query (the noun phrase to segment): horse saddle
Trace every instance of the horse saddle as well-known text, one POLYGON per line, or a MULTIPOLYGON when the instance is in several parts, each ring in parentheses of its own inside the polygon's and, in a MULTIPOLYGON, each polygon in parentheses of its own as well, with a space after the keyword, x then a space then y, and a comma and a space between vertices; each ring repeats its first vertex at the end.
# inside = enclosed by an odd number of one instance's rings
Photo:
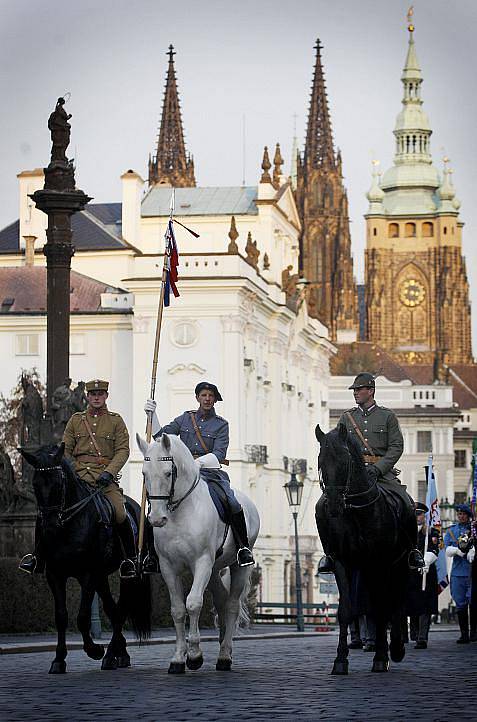
POLYGON ((204 477, 207 482, 209 493, 221 520, 225 524, 229 523, 230 517, 230 510, 226 494, 220 485, 219 482, 211 478, 204 477))
POLYGON ((93 499, 99 517, 99 521, 106 526, 112 526, 114 519, 114 510, 112 505, 108 498, 104 494, 100 493, 95 495, 93 499))

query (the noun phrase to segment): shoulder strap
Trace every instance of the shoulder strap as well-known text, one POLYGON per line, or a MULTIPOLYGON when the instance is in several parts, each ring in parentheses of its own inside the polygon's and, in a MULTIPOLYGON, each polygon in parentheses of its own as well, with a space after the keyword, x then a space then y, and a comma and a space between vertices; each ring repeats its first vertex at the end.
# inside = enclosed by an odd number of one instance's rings
POLYGON ((209 450, 203 439, 196 421, 194 412, 190 411, 189 414, 197 437, 201 445, 203 450, 207 453, 209 453, 209 450))
POLYGON ((345 414, 350 421, 357 435, 363 444, 365 448, 367 448, 372 455, 376 455, 374 451, 370 445, 364 438, 362 433, 355 421, 350 412, 346 411, 345 414))
POLYGON ((450 529, 449 527, 448 532, 451 537, 453 541, 457 543, 457 540, 454 533, 453 532, 451 527, 450 529))
POLYGON ((101 452, 95 438, 93 434, 90 426, 87 420, 86 415, 82 415, 82 419, 86 427, 87 431, 89 435, 96 452, 97 452, 98 458, 102 456, 101 452))

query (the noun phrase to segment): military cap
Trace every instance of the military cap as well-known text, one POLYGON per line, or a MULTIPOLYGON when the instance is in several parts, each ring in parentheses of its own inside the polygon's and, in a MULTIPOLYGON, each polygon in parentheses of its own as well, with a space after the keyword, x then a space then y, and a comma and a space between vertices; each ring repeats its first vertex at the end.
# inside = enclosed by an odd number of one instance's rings
POLYGON ((428 508, 424 503, 420 502, 414 502, 415 509, 415 513, 417 514, 426 513, 430 510, 428 508))
POLYGON ((98 390, 108 391, 109 384, 108 381, 97 379, 86 382, 85 387, 86 392, 98 390))
POLYGON ((201 382, 196 385, 195 390, 195 394, 197 397, 199 393, 204 390, 209 390, 213 392, 215 396, 216 401, 223 401, 222 397, 216 385, 208 382, 201 382))
POLYGON ((457 512, 461 512, 465 513, 470 517, 468 518, 473 518, 472 510, 468 504, 459 504, 461 505, 456 505, 456 507, 455 508, 457 512))
POLYGON ((375 388, 375 380, 373 374, 368 372, 364 372, 357 375, 349 389, 355 389, 363 387, 370 387, 375 388))

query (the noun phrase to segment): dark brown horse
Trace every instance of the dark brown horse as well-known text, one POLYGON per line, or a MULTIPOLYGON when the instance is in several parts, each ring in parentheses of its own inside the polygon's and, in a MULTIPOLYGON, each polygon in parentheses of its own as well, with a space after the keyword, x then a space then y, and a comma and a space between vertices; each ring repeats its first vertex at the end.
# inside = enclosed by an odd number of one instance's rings
MULTIPOLYGON (((68 462, 63 458, 64 444, 42 448, 33 454, 20 449, 23 456, 34 468, 33 486, 38 506, 37 543, 46 564, 46 577, 54 598, 55 606, 55 619, 58 637, 55 657, 50 668, 50 673, 59 674, 66 672, 66 632, 68 621, 66 601, 66 585, 69 577, 76 578, 81 586, 81 598, 77 621, 83 640, 83 649, 90 658, 102 661, 102 670, 131 666, 122 629, 127 617, 139 638, 148 637, 150 632, 151 601, 149 577, 121 581, 119 601, 115 602, 110 591, 108 575, 118 569, 122 557, 117 539, 110 526, 102 521, 96 497, 100 492, 79 479, 68 462), (94 643, 90 633, 92 599, 96 591, 101 598, 103 607, 114 631, 105 655, 104 646, 94 643)), ((130 498, 125 505, 133 515, 139 515, 139 506, 130 498)))
POLYGON ((409 571, 408 554, 415 545, 417 529, 412 499, 407 506, 401 496, 392 493, 392 487, 369 480, 360 450, 343 425, 326 434, 316 425, 315 434, 320 444, 319 465, 323 494, 316 504, 315 514, 318 531, 326 554, 333 558, 335 565, 335 576, 339 591, 338 619, 340 627, 339 642, 332 674, 343 675, 348 673, 347 629, 353 615, 351 599, 352 576, 357 573, 369 599, 370 611, 376 625, 376 649, 372 668, 373 672, 386 672, 389 667, 387 628, 391 622, 391 640, 389 650, 392 661, 400 662, 405 654, 402 626, 403 612, 409 571))

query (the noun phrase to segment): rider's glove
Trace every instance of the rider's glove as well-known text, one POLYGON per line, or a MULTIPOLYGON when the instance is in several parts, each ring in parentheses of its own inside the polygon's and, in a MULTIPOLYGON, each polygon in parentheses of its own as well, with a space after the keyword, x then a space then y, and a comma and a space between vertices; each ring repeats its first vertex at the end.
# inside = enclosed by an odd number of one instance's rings
POLYGON ((474 561, 475 557, 475 546, 472 546, 472 547, 467 553, 466 557, 467 561, 471 563, 474 561))
POLYGON ((464 554, 458 547, 454 546, 448 546, 446 549, 446 555, 447 557, 451 557, 456 556, 462 557, 466 556, 464 554))
POLYGON ((151 417, 151 429, 152 437, 156 438, 161 431, 161 427, 158 419, 156 413, 156 401, 152 399, 148 399, 145 404, 144 409, 147 415, 151 417))
POLYGON ((370 465, 366 467, 366 470, 369 481, 373 482, 378 480, 377 479, 379 478, 380 474, 379 469, 374 465, 370 465))
POLYGON ((156 410, 156 405, 157 407, 156 401, 152 399, 148 399, 145 404, 144 407, 144 411, 147 413, 154 413, 156 410))
POLYGON ((97 482, 98 486, 102 487, 106 487, 113 483, 114 479, 113 475, 107 471, 103 471, 99 477, 97 478, 97 482))

